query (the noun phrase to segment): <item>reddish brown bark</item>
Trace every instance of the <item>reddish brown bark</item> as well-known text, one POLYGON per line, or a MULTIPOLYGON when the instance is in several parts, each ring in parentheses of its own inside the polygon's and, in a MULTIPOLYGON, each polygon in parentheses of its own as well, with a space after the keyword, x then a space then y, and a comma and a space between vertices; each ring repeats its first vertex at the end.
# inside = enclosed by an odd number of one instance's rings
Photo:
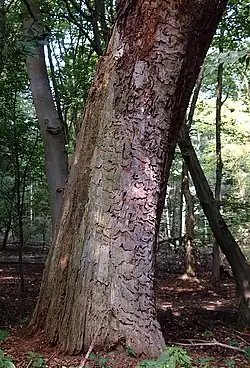
POLYGON ((105 348, 119 344, 129 345, 138 353, 157 355, 163 349, 164 341, 156 317, 154 302, 153 279, 153 257, 159 217, 162 209, 165 182, 168 175, 180 125, 184 118, 190 95, 206 52, 224 8, 226 1, 210 0, 183 1, 139 0, 126 2, 119 7, 117 23, 106 56, 101 58, 89 96, 64 199, 64 204, 56 237, 48 259, 39 298, 32 322, 33 327, 44 328, 50 341, 59 344, 63 350, 72 353, 87 349, 98 330, 96 345, 105 348))

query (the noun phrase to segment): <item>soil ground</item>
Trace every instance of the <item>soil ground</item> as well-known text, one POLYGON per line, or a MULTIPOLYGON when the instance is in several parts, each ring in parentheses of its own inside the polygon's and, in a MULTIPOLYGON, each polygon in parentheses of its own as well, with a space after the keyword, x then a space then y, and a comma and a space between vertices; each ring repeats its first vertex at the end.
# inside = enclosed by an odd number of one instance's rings
MULTIPOLYGON (((194 340, 203 340, 204 345, 200 346, 185 347, 193 359, 192 367, 250 367, 250 361, 245 358, 243 354, 228 347, 237 344, 241 347, 250 347, 250 332, 246 331, 242 332, 237 331, 235 325, 237 317, 236 308, 237 304, 234 283, 231 279, 225 280, 213 285, 210 273, 202 273, 197 275, 197 279, 186 279, 176 274, 167 274, 165 278, 156 280, 157 306, 158 316, 167 345, 182 344, 194 344, 194 340), (226 348, 216 345, 216 341, 228 345, 226 348), (215 342, 214 346, 205 345, 208 342, 215 342), (211 362, 206 364, 206 360, 201 360, 206 357, 211 362)), ((26 325, 35 305, 39 290, 44 265, 45 255, 39 250, 30 248, 25 252, 24 261, 25 293, 22 298, 19 290, 18 263, 17 250, 0 251, 0 329, 9 331, 10 335, 1 343, 1 347, 7 355, 13 358, 17 368, 33 367, 28 356, 29 351, 38 353, 48 360, 48 367, 70 367, 79 365, 84 356, 71 357, 60 354, 55 347, 48 346, 43 335, 28 336, 26 325)), ((123 351, 116 351, 109 353, 95 352, 94 363, 88 362, 89 367, 135 368, 139 361, 146 359, 142 357, 133 357, 123 351)))

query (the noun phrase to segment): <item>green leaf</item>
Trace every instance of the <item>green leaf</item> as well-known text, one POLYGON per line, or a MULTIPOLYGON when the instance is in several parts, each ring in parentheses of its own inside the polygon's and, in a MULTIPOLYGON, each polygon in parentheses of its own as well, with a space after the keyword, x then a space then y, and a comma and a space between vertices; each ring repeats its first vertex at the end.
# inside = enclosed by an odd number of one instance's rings
POLYGON ((245 353, 245 357, 250 360, 250 348, 248 347, 247 347, 243 349, 245 353))
POLYGON ((199 364, 207 368, 211 365, 209 364, 214 361, 214 358, 212 357, 203 357, 205 358, 200 358, 199 362, 201 363, 199 364))
POLYGON ((92 352, 89 356, 89 360, 92 361, 96 359, 96 357, 95 353, 92 352))
POLYGON ((230 341, 229 339, 229 345, 236 347, 239 347, 240 346, 239 342, 235 339, 231 339, 230 341))
POLYGON ((6 330, 0 330, 0 341, 3 341, 9 334, 10 333, 6 330))
POLYGON ((126 345, 125 350, 130 356, 136 357, 137 355, 137 353, 129 346, 127 346, 126 345))
POLYGON ((95 363, 96 366, 98 366, 107 365, 105 364, 109 361, 108 360, 106 357, 101 356, 100 355, 95 363))
POLYGON ((227 358, 226 363, 229 368, 236 368, 235 362, 236 361, 232 359, 228 359, 227 358))
POLYGON ((157 362, 158 361, 152 360, 144 360, 146 361, 142 361, 137 367, 138 368, 160 368, 157 362))
POLYGON ((4 368, 16 368, 16 367, 13 362, 9 361, 5 361, 4 366, 4 368))
POLYGON ((214 333, 209 330, 206 330, 201 334, 206 337, 211 337, 213 334, 214 333))

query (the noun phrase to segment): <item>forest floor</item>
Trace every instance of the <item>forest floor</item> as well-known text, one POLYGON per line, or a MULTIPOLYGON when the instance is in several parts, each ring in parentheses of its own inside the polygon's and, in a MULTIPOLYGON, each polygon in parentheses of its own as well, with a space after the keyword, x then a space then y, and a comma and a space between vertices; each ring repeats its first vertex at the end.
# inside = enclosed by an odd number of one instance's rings
MULTIPOLYGON (((158 317, 162 328, 167 345, 186 344, 194 345, 185 347, 192 358, 192 367, 250 367, 250 360, 246 359, 245 355, 233 348, 238 347, 250 349, 250 331, 240 332, 236 330, 236 306, 235 287, 232 279, 224 280, 217 284, 213 284, 209 273, 201 273, 194 279, 186 279, 177 274, 169 274, 163 279, 158 279, 156 283, 158 317), (196 340, 202 340, 202 346, 195 346, 196 340), (226 347, 219 345, 224 343, 226 347)), ((32 250, 25 253, 24 261, 25 293, 23 297, 20 296, 19 285, 17 252, 13 250, 0 252, 0 341, 5 330, 10 333, 1 343, 0 348, 4 350, 6 354, 14 359, 17 368, 47 367, 77 367, 85 355, 72 357, 60 354, 55 347, 48 346, 43 335, 28 336, 26 325, 35 305, 39 290, 45 257, 40 251, 32 250), (34 353, 40 354, 44 359, 48 359, 47 365, 39 365, 39 358, 34 364, 34 353)), ((86 366, 91 367, 135 368, 139 362, 145 358, 131 356, 131 351, 117 351, 108 353, 96 352, 92 355, 92 362, 88 362, 86 366)))

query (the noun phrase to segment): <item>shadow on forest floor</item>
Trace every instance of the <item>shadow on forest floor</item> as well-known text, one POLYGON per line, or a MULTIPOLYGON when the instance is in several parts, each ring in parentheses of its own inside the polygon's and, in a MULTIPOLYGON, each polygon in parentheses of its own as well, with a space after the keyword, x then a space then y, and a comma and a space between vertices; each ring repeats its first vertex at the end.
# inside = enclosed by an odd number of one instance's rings
POLYGON ((222 281, 217 284, 213 284, 210 273, 203 273, 196 279, 184 279, 179 275, 173 275, 169 274, 165 280, 157 280, 156 286, 157 294, 157 302, 158 318, 164 332, 167 331, 165 337, 166 341, 176 341, 176 338, 192 338, 190 335, 194 336, 194 333, 205 333, 211 328, 218 326, 225 326, 229 325, 233 328, 237 320, 237 299, 235 295, 235 286, 233 280, 222 281))
MULTIPOLYGON (((237 339, 240 344, 243 339, 245 345, 250 343, 250 334, 245 334, 244 339, 235 330, 237 315, 236 311, 237 301, 235 294, 235 288, 233 280, 220 281, 217 285, 213 284, 209 273, 202 273, 195 279, 184 279, 179 275, 167 273, 166 278, 156 280, 157 309, 159 321, 167 344, 198 339, 209 340, 213 339, 229 345, 231 339, 237 339)), ((17 256, 12 252, 0 252, 0 329, 12 330, 11 334, 3 344, 5 351, 17 361, 17 368, 27 367, 27 352, 31 350, 41 353, 44 357, 51 358, 49 367, 56 367, 63 362, 71 365, 77 365, 82 357, 73 357, 61 356, 55 348, 46 346, 43 336, 36 336, 32 338, 25 336, 22 326, 28 319, 34 307, 39 290, 44 264, 44 256, 32 252, 30 257, 26 253, 24 266, 25 282, 25 298, 24 305, 20 295, 19 288, 17 256)), ((233 367, 250 367, 242 355, 234 351, 216 347, 209 347, 190 348, 191 355, 197 361, 202 357, 213 357, 217 365, 209 365, 216 367, 228 367, 225 361, 230 359, 238 364, 233 367)), ((113 368, 135 367, 139 359, 132 358, 123 352, 115 352, 113 368)), ((112 366, 107 363, 106 367, 112 366)))

